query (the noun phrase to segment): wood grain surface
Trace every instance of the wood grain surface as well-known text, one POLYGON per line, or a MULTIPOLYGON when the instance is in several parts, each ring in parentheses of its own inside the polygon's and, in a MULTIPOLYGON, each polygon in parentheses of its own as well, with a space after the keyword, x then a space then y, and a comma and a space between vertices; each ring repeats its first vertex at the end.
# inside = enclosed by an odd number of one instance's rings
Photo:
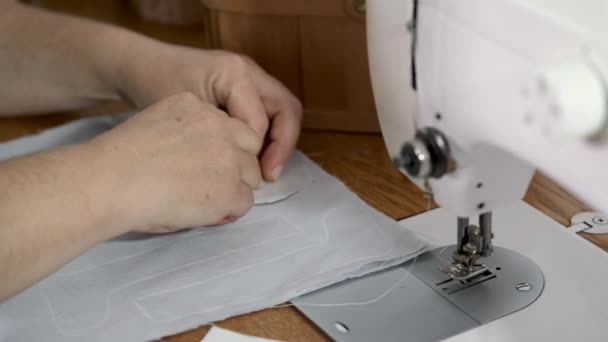
MULTIPOLYGON (((337 177, 371 206, 397 220, 423 212, 428 208, 429 204, 417 187, 398 172, 392 168, 381 137, 376 134, 352 133, 341 133, 322 131, 304 130, 298 147, 328 172, 337 177)), ((122 25, 151 36, 178 44, 203 47, 208 45, 204 38, 206 34, 202 26, 189 27, 167 26, 145 22, 124 8, 126 1, 108 0, 94 2, 66 0, 36 0, 51 9, 89 17, 122 25)), ((324 341, 329 339, 293 308, 268 309, 228 319, 214 324, 239 332, 286 341, 324 341)), ((524 200, 561 224, 567 225, 572 215, 586 207, 542 174, 536 174, 524 200)), ((66 113, 26 118, 12 118, 0 119, 0 141, 11 139, 57 125, 82 115, 115 113, 129 109, 124 104, 116 103, 76 113, 66 113)), ((327 99, 324 93, 315 93, 316 89, 305 89, 300 86, 300 74, 293 73, 287 81, 292 89, 302 95, 306 92, 322 105, 338 100, 365 113, 371 109, 373 104, 366 99, 349 98, 327 99)), ((305 118, 307 127, 320 127, 350 125, 357 131, 361 127, 377 129, 377 121, 344 120, 338 116, 324 116, 318 113, 305 118), (321 120, 330 120, 329 125, 321 120)), ((168 342, 199 342, 211 326, 207 325, 183 333, 161 339, 168 342)), ((326 41, 309 42, 307 59, 315 58, 314 50, 317 44, 334 44, 336 37, 328 34, 326 41)), ((340 82, 331 85, 335 87, 343 83, 351 87, 361 87, 368 92, 368 84, 351 84, 348 74, 340 74, 340 82)), ((608 238, 582 235, 589 240, 608 251, 608 238)), ((264 35, 273 35, 276 31, 275 22, 254 28, 264 35)), ((241 47, 260 55, 260 46, 246 45, 241 47)), ((361 29, 353 26, 342 29, 345 36, 361 29)), ((281 63, 274 65, 278 72, 291 72, 281 63)), ((304 29, 303 36, 312 35, 317 28, 312 27, 304 29)), ((341 13, 344 7, 328 8, 333 13, 341 13)), ((239 4, 241 0, 225 1, 225 6, 239 4)), ((357 56, 353 63, 360 65, 364 60, 357 56)), ((280 42, 287 47, 290 42, 280 42)), ((309 2, 301 1, 303 7, 309 2)), ((269 58, 268 63, 277 62, 269 58)), ((277 5, 284 2, 276 0, 277 5)))
POLYGON ((270 0, 247 0, 215 1, 206 0, 209 10, 207 18, 210 42, 212 47, 238 52, 250 56, 271 74, 287 85, 302 101, 305 113, 303 126, 307 128, 320 128, 344 131, 379 132, 370 82, 366 44, 364 13, 356 11, 361 0, 294 0, 290 1, 270 0))
MULTIPOLYGON (((393 168, 387 155, 381 136, 373 134, 354 134, 306 130, 302 134, 298 147, 325 170, 338 178, 370 205, 394 219, 400 219, 426 211, 429 204, 415 185, 393 168)), ((232 330, 247 334, 288 341, 327 341, 327 337, 292 307, 273 308, 231 318, 214 324, 232 330)), ((546 177, 537 173, 534 178, 524 200, 563 225, 567 225, 571 215, 585 209, 583 205, 546 177)), ((73 113, 25 118, 12 118, 0 119, 0 141, 38 132, 43 129, 68 121, 78 116, 73 113)), ((161 339, 167 342, 199 342, 211 326, 207 325, 183 333, 161 339)), ((583 233, 586 238, 608 251, 608 239, 604 237, 590 237, 583 233)), ((86 113, 97 113, 101 110, 108 112, 122 110, 123 106, 115 105, 103 107, 86 113)))

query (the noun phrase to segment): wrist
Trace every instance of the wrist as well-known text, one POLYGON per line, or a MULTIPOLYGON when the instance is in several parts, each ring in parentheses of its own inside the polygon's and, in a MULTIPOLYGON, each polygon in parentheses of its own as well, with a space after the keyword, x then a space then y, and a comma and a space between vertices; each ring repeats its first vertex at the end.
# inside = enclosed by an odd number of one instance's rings
POLYGON ((128 81, 138 58, 140 46, 146 38, 135 33, 122 28, 109 25, 100 25, 97 29, 92 45, 88 50, 93 68, 99 80, 107 90, 113 93, 115 97, 123 100, 130 101, 130 89, 128 81))
POLYGON ((83 224, 93 231, 99 241, 103 241, 128 232, 130 226, 121 213, 120 199, 121 195, 117 185, 116 174, 112 169, 112 163, 108 161, 107 153, 101 145, 93 141, 67 148, 68 158, 75 164, 70 166, 73 170, 77 170, 72 181, 76 188, 81 201, 84 218, 83 224))
POLYGON ((120 98, 140 108, 149 104, 142 100, 150 96, 144 92, 151 87, 161 87, 159 84, 147 85, 146 74, 160 71, 154 63, 166 49, 167 44, 139 34, 118 27, 108 26, 98 41, 96 50, 103 51, 102 55, 97 53, 96 64, 102 79, 120 98))

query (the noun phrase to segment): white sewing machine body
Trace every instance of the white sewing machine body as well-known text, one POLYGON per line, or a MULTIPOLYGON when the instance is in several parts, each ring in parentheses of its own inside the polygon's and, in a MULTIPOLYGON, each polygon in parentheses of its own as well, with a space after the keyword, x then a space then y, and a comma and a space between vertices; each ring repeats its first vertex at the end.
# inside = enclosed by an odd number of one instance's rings
POLYGON ((429 185, 435 200, 442 208, 402 221, 404 225, 442 245, 454 240, 453 223, 457 223, 457 242, 452 265, 465 268, 465 274, 458 273, 462 268, 439 271, 432 254, 445 251, 442 247, 422 255, 417 265, 410 263, 386 272, 325 289, 294 301, 298 307, 334 339, 347 341, 392 340, 432 341, 452 336, 455 341, 568 340, 581 336, 600 341, 608 339, 605 285, 608 281, 608 255, 523 203, 516 203, 524 196, 536 166, 593 208, 608 213, 608 180, 603 169, 608 167, 608 147, 606 130, 608 99, 604 80, 608 77, 608 2, 601 0, 367 0, 368 53, 375 99, 383 135, 390 155, 403 172, 426 191, 429 185), (306 302, 360 302, 373 297, 376 290, 389 288, 404 271, 413 275, 408 283, 373 305, 317 309, 305 307, 306 302), (522 299, 514 288, 527 285, 538 292, 514 308, 511 304, 522 299), (492 211, 496 211, 496 240, 504 246, 492 255, 492 211), (479 227, 467 223, 470 215, 480 215, 479 227), (437 173, 433 164, 447 156, 452 164, 442 161, 437 173), (466 249, 471 236, 478 236, 473 249, 466 249), (465 287, 446 295, 445 290, 451 286, 465 287), (480 256, 489 262, 476 270, 480 256), (506 256, 508 249, 516 253, 506 256))
POLYGON ((412 139, 416 128, 429 126, 439 129, 447 136, 458 168, 439 179, 430 179, 436 202, 461 217, 495 209, 522 198, 528 186, 534 167, 538 167, 582 200, 601 212, 608 212, 605 190, 608 186, 608 179, 600 166, 608 166, 608 146, 605 140, 606 93, 603 79, 608 79, 608 4, 601 0, 570 1, 566 0, 419 0, 368 0, 368 39, 371 74, 379 117, 388 150, 392 157, 398 156, 404 143, 412 139), (416 90, 412 88, 413 78, 411 61, 415 61, 416 90), (414 21, 414 3, 417 3, 415 26, 414 21))
MULTIPOLYGON (((418 275, 425 260, 422 256, 412 262, 381 272, 335 285, 312 293, 294 301, 298 308, 335 340, 352 342, 373 341, 436 341, 448 338, 453 342, 560 341, 607 341, 608 295, 606 288, 608 281, 608 254, 523 202, 516 202, 495 211, 497 234, 495 242, 533 260, 543 273, 545 285, 541 295, 530 305, 517 312, 503 312, 507 316, 484 322, 477 313, 483 310, 501 310, 529 293, 514 291, 519 282, 529 283, 532 291, 543 285, 523 276, 514 282, 501 273, 511 267, 502 263, 503 270, 497 272, 497 278, 460 292, 474 310, 466 311, 443 298, 434 287, 418 275), (489 290, 492 282, 513 287, 513 296, 490 296, 484 301, 475 300, 476 295, 489 290), (306 303, 365 303, 365 305, 324 307, 309 307, 306 303), (379 301, 375 299, 392 287, 395 288, 379 301), (396 282, 409 273, 408 278, 395 287, 396 282), (339 329, 338 322, 349 329, 347 333, 339 329)), ((404 228, 412 230, 431 243, 440 246, 454 242, 454 235, 451 226, 455 216, 446 209, 440 208, 400 221, 404 228)), ((444 258, 448 258, 450 253, 445 253, 444 258)), ((442 265, 437 261, 435 268, 442 265)))

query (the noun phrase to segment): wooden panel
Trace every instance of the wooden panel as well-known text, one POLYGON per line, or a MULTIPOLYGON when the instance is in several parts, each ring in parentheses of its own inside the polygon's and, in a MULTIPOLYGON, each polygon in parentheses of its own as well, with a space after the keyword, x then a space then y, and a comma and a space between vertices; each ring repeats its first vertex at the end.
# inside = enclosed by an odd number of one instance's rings
POLYGON ((342 16, 346 15, 344 8, 343 0, 201 0, 209 8, 215 10, 248 14, 264 14, 287 15, 294 15, 298 16, 302 15, 323 16, 342 16))
POLYGON ((204 6, 200 0, 174 0, 170 1, 162 0, 129 0, 131 6, 139 16, 146 20, 159 23, 174 25, 196 25, 203 22, 204 6))
POLYGON ((376 133, 380 131, 380 127, 377 115, 370 113, 349 112, 339 111, 330 111, 308 110, 304 109, 304 113, 302 126, 306 129, 324 130, 353 132, 370 133, 376 133))
POLYGON ((63 0, 29 0, 34 4, 51 10, 111 23, 116 24, 155 38, 172 43, 196 47, 208 47, 204 25, 202 24, 187 26, 178 26, 155 23, 140 18, 130 7, 127 1, 121 0, 85 1, 63 0))
POLYGON ((217 28, 217 38, 220 48, 247 54, 257 62, 267 71, 285 84, 296 96, 301 97, 300 57, 299 34, 299 28, 297 19, 285 16, 259 15, 254 16, 234 13, 215 12, 213 21, 217 28))
POLYGON ((365 27, 363 22, 347 18, 322 18, 302 17, 300 21, 302 56, 303 98, 306 109, 322 111, 326 110, 365 113, 375 116, 375 110, 367 61, 365 27))
POLYGON ((302 100, 305 111, 303 126, 307 128, 363 132, 379 132, 379 125, 374 106, 366 52, 365 26, 359 0, 303 1, 245 0, 230 0, 226 1, 203 1, 212 9, 206 21, 212 32, 209 39, 217 47, 247 54, 285 84, 302 100), (259 14, 272 13, 281 15, 259 14))

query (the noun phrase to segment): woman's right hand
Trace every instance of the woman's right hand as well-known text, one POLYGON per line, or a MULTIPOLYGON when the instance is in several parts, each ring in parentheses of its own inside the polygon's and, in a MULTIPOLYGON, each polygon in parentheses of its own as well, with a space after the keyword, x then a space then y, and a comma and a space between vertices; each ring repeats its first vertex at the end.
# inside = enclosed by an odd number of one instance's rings
POLYGON ((204 103, 195 94, 183 93, 166 98, 135 115, 125 122, 88 143, 99 154, 98 163, 99 174, 98 181, 102 181, 107 215, 111 216, 112 225, 126 231, 132 230, 155 233, 168 232, 200 226, 223 224, 234 221, 246 213, 254 205, 253 190, 260 186, 262 178, 257 156, 262 146, 262 141, 253 129, 239 119, 233 118, 211 105, 204 103))

